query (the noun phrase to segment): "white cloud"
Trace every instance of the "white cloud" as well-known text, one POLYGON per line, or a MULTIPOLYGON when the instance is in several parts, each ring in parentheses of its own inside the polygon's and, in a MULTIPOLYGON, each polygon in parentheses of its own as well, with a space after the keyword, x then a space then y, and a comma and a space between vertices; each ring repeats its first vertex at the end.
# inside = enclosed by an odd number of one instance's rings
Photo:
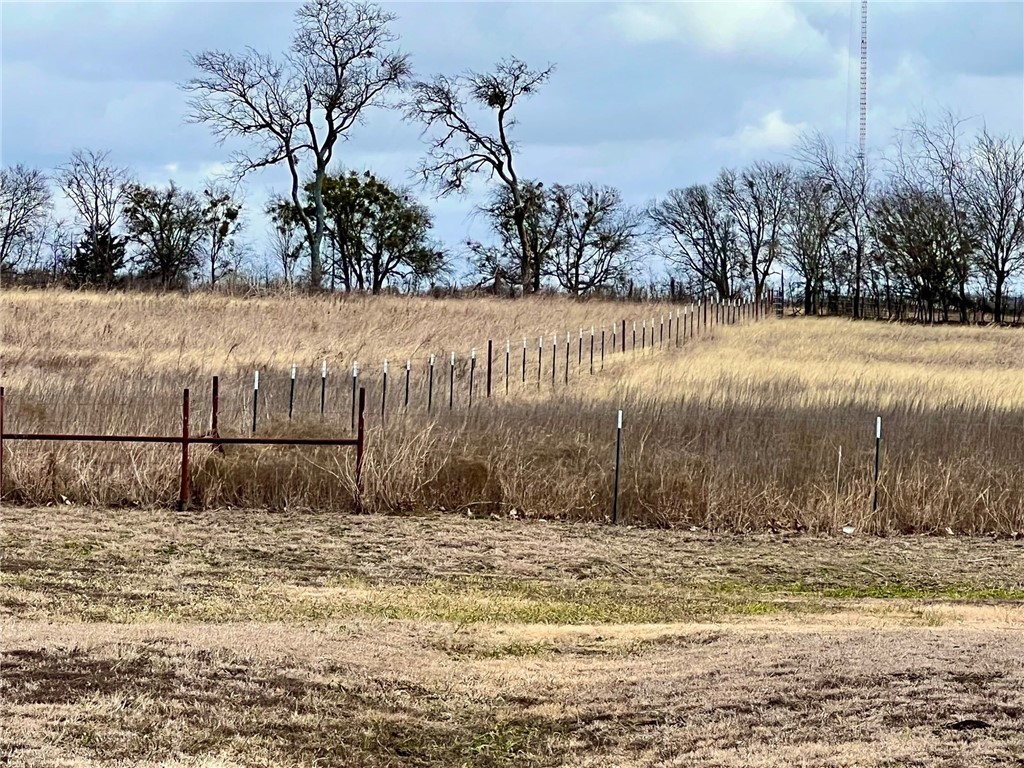
POLYGON ((785 149, 793 145, 799 137, 807 128, 806 123, 790 123, 785 120, 781 110, 776 109, 766 114, 755 124, 745 125, 731 135, 716 142, 718 147, 748 153, 785 149))
POLYGON ((613 12, 612 19, 627 39, 636 42, 650 42, 678 40, 690 43, 714 54, 727 56, 749 54, 767 55, 784 59, 825 54, 829 47, 824 35, 812 26, 802 12, 788 2, 771 2, 767 0, 751 0, 739 2, 700 2, 622 5, 613 12))

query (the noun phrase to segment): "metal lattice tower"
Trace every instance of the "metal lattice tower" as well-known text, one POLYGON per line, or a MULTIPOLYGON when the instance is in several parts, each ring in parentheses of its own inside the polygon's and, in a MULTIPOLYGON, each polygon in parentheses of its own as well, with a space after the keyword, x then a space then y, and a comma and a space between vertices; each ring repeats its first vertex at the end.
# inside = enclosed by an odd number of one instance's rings
POLYGON ((867 18, 868 4, 867 0, 861 0, 861 30, 860 53, 860 83, 859 106, 859 158, 862 165, 865 157, 867 128, 867 18))

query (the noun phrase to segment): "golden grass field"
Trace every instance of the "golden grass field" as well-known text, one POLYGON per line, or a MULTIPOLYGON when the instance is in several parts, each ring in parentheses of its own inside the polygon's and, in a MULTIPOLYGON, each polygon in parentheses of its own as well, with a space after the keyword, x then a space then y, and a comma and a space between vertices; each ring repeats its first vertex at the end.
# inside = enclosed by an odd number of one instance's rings
MULTIPOLYGON (((343 299, 288 296, 245 300, 212 295, 139 295, 9 291, 0 296, 3 320, 0 376, 7 388, 7 431, 180 432, 181 389, 193 392, 193 432, 209 428, 211 375, 222 376, 221 434, 249 434, 253 370, 261 370, 260 434, 345 436, 351 433, 351 364, 360 361, 360 383, 368 387, 368 446, 364 508, 370 511, 438 510, 562 519, 606 519, 611 513, 615 410, 625 411, 621 511, 628 522, 741 530, 788 527, 833 532, 846 525, 869 532, 938 532, 1010 534, 1024 529, 1024 335, 1011 329, 914 326, 794 319, 714 325, 682 343, 611 355, 611 327, 650 319, 658 325, 673 307, 545 298, 523 301, 386 297, 343 299), (872 510, 875 415, 883 416, 883 454, 878 513, 872 510), (606 364, 589 376, 589 328, 606 330, 606 364), (382 360, 392 361, 386 429, 379 420, 382 360), (488 338, 495 342, 493 397, 484 398, 484 352, 488 338), (433 414, 426 414, 426 359, 437 354, 433 414), (290 365, 299 369, 295 420, 286 418, 290 365), (327 414, 319 415, 319 369, 325 359, 329 366, 327 414), (478 350, 473 409, 467 408, 469 349, 478 350), (448 354, 457 352, 454 408, 448 411, 448 354), (504 340, 513 339, 509 393, 504 392, 504 340), (409 411, 404 410, 404 360, 413 360, 409 411), (565 332, 571 334, 569 385, 563 384, 565 332), (556 381, 550 382, 551 339, 558 334, 556 381), (522 338, 528 338, 526 385, 521 382, 522 338), (537 339, 544 335, 543 371, 537 375, 537 339), (577 366, 579 328, 585 328, 583 366, 577 366)), ((9 443, 4 498, 22 504, 168 505, 176 499, 178 456, 170 446, 13 444, 9 443)), ((353 507, 353 458, 350 449, 234 448, 222 455, 196 447, 193 462, 193 506, 346 509, 353 507)))
POLYGON ((790 319, 714 325, 680 344, 611 356, 591 378, 586 360, 563 384, 564 332, 667 316, 669 306, 538 300, 172 296, 8 291, 0 294, 0 381, 7 390, 5 431, 178 432, 182 387, 192 389, 194 430, 208 427, 210 375, 222 376, 221 433, 247 435, 253 369, 262 370, 260 434, 345 435, 350 433, 349 365, 359 359, 370 402, 364 510, 380 514, 355 515, 352 450, 230 447, 221 455, 194 445, 192 508, 176 513, 178 447, 7 443, 0 535, 0 764, 24 768, 336 768, 351 766, 691 766, 725 768, 1019 765, 1022 753, 1024 592, 1024 376, 1024 338, 1019 331, 790 319), (384 425, 378 414, 383 358, 415 361, 411 409, 392 398, 384 425), (492 338, 501 355, 491 401, 478 378, 474 408, 468 410, 466 358, 492 338), (459 352, 455 406, 448 412, 446 379, 439 375, 435 413, 425 413, 424 359, 459 352), (603 525, 611 510, 615 411, 625 410, 621 526, 603 525), (527 383, 504 386, 503 339, 530 337, 527 383), (885 419, 879 512, 871 513, 874 419, 885 419), (320 419, 318 370, 324 358, 331 368, 327 414, 320 419), (289 367, 301 370, 296 417, 286 418, 289 367), (556 384, 550 382, 550 336, 560 333, 556 384), (536 380, 536 336, 544 333, 544 371, 536 380), (965 719, 985 722, 977 731, 950 728, 965 719))

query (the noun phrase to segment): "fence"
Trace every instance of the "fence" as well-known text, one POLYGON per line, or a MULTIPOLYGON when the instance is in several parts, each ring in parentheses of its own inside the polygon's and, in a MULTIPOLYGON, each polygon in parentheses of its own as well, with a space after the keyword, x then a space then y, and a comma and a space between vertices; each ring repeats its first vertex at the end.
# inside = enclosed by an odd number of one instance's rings
POLYGON ((521 391, 551 389, 599 375, 608 362, 627 354, 634 357, 684 345, 688 341, 711 334, 717 326, 759 321, 771 314, 775 296, 768 292, 760 302, 744 301, 702 302, 675 308, 658 316, 583 328, 530 338, 505 339, 504 344, 490 339, 460 354, 453 350, 433 352, 419 360, 383 360, 380 366, 368 366, 358 360, 346 361, 340 376, 324 362, 303 375, 294 363, 289 372, 253 371, 251 393, 245 404, 236 399, 232 411, 238 420, 245 411, 250 433, 257 434, 262 422, 286 412, 288 421, 308 415, 326 422, 348 418, 354 429, 358 387, 366 386, 372 403, 370 412, 378 414, 383 425, 396 410, 403 413, 418 407, 433 415, 482 407, 502 393, 512 395, 514 386, 521 391))
POLYGON ((177 507, 179 511, 187 510, 189 498, 189 471, 190 445, 211 445, 215 450, 222 451, 225 445, 310 446, 351 446, 356 448, 355 476, 356 480, 356 503, 359 507, 362 487, 362 468, 365 449, 365 389, 360 388, 358 400, 358 426, 355 438, 283 438, 227 437, 218 435, 219 394, 219 377, 214 377, 212 390, 213 422, 210 435, 193 436, 190 430, 190 391, 187 387, 183 392, 181 418, 182 430, 180 435, 82 434, 52 433, 6 433, 4 427, 5 388, 0 386, 0 501, 3 495, 5 441, 31 441, 147 443, 179 444, 181 448, 181 463, 179 493, 177 507))
MULTIPOLYGON (((191 433, 189 388, 183 391, 180 435, 104 434, 99 423, 89 432, 71 434, 43 427, 32 431, 5 432, 3 422, 3 398, 0 394, 0 495, 2 499, 4 444, 7 440, 85 442, 161 443, 182 447, 178 508, 185 509, 189 503, 189 446, 206 444, 219 451, 231 445, 355 446, 357 506, 360 502, 367 408, 370 392, 378 399, 370 407, 384 426, 397 408, 405 412, 418 405, 432 418, 448 411, 473 412, 496 397, 502 389, 511 396, 514 383, 522 390, 541 390, 549 380, 552 388, 595 377, 604 370, 606 360, 629 355, 630 359, 674 347, 713 333, 715 326, 762 320, 771 314, 772 297, 769 293, 761 302, 706 302, 675 307, 659 316, 630 321, 623 319, 602 328, 583 329, 536 339, 535 360, 529 339, 523 339, 521 352, 506 338, 504 351, 490 339, 481 348, 487 351, 479 357, 474 347, 465 355, 431 353, 415 371, 412 358, 393 368, 386 359, 378 370, 362 369, 358 361, 351 361, 351 374, 342 375, 340 388, 324 360, 315 375, 300 377, 296 364, 283 377, 267 371, 254 371, 250 398, 243 387, 228 389, 229 431, 246 437, 222 437, 222 379, 213 376, 209 433, 196 436, 191 433), (319 417, 324 424, 349 421, 356 438, 315 437, 297 438, 261 436, 271 416, 281 423, 319 417)), ((146 399, 147 408, 157 405, 146 399)))
MULTIPOLYGON (((1024 324, 1024 296, 1004 296, 1000 302, 998 314, 991 299, 977 295, 967 296, 962 302, 956 295, 929 302, 917 296, 888 292, 870 291, 861 295, 857 303, 857 316, 864 319, 937 324, 985 324, 997 321, 1002 324, 1018 327, 1024 324)), ((788 290, 777 295, 776 312, 779 316, 792 315, 853 317, 855 302, 852 295, 835 292, 827 292, 805 295, 802 285, 787 285, 788 290)))

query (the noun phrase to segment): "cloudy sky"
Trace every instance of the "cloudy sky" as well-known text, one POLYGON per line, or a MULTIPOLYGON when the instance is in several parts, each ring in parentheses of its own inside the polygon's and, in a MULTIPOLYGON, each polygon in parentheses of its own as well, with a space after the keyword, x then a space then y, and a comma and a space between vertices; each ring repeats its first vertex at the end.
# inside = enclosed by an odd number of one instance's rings
MULTIPOLYGON (((673 188, 711 179, 721 166, 739 166, 759 158, 785 159, 802 130, 823 130, 841 146, 856 147, 860 2, 717 2, 670 3, 399 3, 388 6, 399 16, 394 26, 419 75, 486 69, 503 56, 515 55, 536 66, 556 63, 554 78, 519 113, 520 173, 549 183, 590 181, 618 186, 630 203, 643 204, 673 188)), ((192 74, 186 53, 208 49, 282 51, 289 43, 294 2, 0 2, 2 88, 0 160, 50 169, 62 162, 75 147, 111 150, 114 161, 132 168, 142 181, 199 187, 209 175, 220 171, 232 146, 218 146, 205 127, 184 122, 186 97, 177 86, 192 74)), ((972 2, 870 2, 869 147, 879 153, 910 116, 949 110, 985 121, 991 130, 1020 134, 1024 128, 1024 1, 972 2)), ((403 183, 422 152, 418 127, 403 124, 394 113, 377 111, 355 130, 338 155, 347 168, 367 169, 403 183)), ((483 222, 469 215, 479 188, 466 197, 436 202, 423 190, 437 217, 437 234, 454 247, 468 235, 482 236, 483 222)), ((247 181, 246 197, 257 209, 272 190, 283 190, 286 173, 268 172, 247 181)), ((257 239, 264 222, 253 221, 257 239)))

